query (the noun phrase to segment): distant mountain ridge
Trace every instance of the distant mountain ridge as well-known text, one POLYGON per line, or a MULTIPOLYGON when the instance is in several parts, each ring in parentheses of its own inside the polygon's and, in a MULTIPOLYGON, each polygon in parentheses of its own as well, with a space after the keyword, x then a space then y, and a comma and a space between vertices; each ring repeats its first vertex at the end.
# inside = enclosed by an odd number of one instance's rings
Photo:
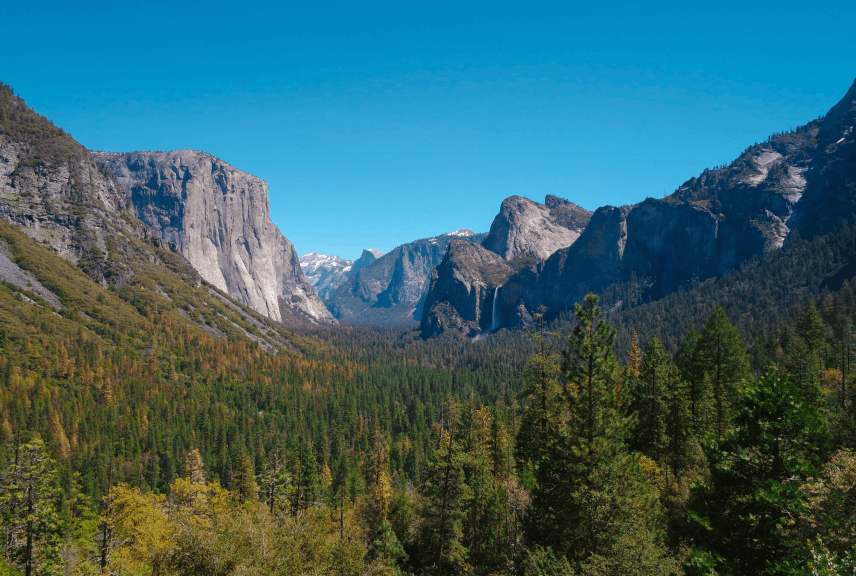
POLYGON ((354 261, 343 259, 337 256, 329 256, 314 252, 300 257, 300 264, 309 283, 321 299, 326 301, 338 288, 349 277, 384 255, 381 251, 373 249, 364 249, 360 257, 354 261))
POLYGON ((377 323, 415 325, 421 317, 422 307, 430 280, 431 271, 442 259, 450 242, 456 238, 471 242, 480 242, 486 235, 463 229, 434 237, 418 240, 398 247, 369 264, 347 279, 326 302, 334 316, 343 323, 377 323))

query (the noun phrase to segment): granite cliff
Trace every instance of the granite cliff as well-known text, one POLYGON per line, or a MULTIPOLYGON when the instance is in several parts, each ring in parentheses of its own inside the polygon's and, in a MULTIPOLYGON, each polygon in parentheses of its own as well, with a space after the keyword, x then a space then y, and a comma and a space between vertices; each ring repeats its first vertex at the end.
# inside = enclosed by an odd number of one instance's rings
POLYGON ((0 85, 0 278, 21 293, 20 300, 32 309, 24 313, 36 317, 47 308, 50 322, 79 324, 78 333, 120 338, 130 346, 145 346, 153 323, 165 323, 174 333, 196 338, 201 332, 214 339, 254 343, 271 352, 299 352, 282 326, 254 312, 202 280, 195 268, 151 227, 134 217, 132 204, 110 170, 68 134, 31 110, 7 85, 0 85))
POLYGON ((495 326, 493 313, 498 289, 515 271, 505 259, 475 243, 459 239, 452 239, 442 261, 431 273, 430 286, 425 299, 421 321, 422 333, 428 337, 452 330, 471 337, 490 332, 495 326))
POLYGON ((584 230, 593 214, 573 203, 548 194, 543 205, 518 195, 504 199, 487 235, 480 246, 454 241, 450 244, 442 262, 433 272, 419 323, 424 336, 432 336, 450 330, 472 337, 488 333, 496 328, 497 289, 516 271, 545 259, 558 250, 572 245, 584 230))
POLYGON ((333 323, 332 317, 305 277, 295 250, 270 219, 267 184, 262 180, 239 170, 206 153, 189 149, 170 152, 139 152, 124 154, 94 152, 92 156, 107 166, 132 202, 138 218, 179 251, 207 281, 258 312, 276 321, 306 321, 314 323, 333 323))

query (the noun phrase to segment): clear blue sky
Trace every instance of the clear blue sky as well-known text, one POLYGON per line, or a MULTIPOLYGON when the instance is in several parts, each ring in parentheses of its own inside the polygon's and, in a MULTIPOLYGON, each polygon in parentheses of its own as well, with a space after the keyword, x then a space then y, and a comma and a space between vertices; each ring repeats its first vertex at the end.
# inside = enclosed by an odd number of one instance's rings
POLYGON ((5 4, 0 79, 89 148, 116 151, 191 148, 207 151, 269 183, 272 218, 302 254, 314 251, 355 259, 365 246, 387 251, 401 243, 462 228, 486 232, 503 198, 516 193, 540 201, 550 192, 589 208, 630 203, 671 190, 706 167, 732 161, 746 146, 823 114, 845 94, 856 76, 856 1, 822 2, 557 2, 342 2, 168 2, 12 2, 5 4))

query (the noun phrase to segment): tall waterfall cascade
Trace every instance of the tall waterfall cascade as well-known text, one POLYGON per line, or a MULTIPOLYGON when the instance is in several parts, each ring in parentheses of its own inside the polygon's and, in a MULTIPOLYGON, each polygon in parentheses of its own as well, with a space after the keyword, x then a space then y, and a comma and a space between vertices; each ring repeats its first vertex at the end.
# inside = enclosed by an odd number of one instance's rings
POLYGON ((495 289, 492 305, 492 310, 491 323, 490 327, 487 332, 491 333, 497 329, 498 325, 497 311, 497 307, 498 295, 500 288, 498 285, 495 289))
POLYGON ((490 326, 472 338, 473 341, 477 341, 481 340, 498 328, 497 304, 500 287, 499 286, 495 288, 492 305, 491 316, 491 322, 490 326))

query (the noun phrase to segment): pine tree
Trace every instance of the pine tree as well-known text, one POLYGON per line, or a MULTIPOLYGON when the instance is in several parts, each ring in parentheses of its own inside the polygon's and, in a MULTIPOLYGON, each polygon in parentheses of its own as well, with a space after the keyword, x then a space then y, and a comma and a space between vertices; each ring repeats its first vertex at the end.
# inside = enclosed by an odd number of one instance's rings
POLYGON ((249 501, 255 501, 258 499, 259 489, 256 481, 254 463, 252 457, 248 455, 244 455, 240 461, 236 485, 234 491, 238 497, 238 501, 242 503, 249 501))
POLYGON ((644 355, 633 392, 632 409, 636 416, 635 431, 632 441, 633 448, 641 452, 659 464, 663 463, 664 455, 669 442, 666 432, 666 392, 677 385, 677 371, 663 348, 661 341, 655 338, 644 355))
POLYGON ((797 320, 796 326, 798 334, 819 359, 823 356, 822 351, 825 345, 825 340, 828 329, 824 321, 816 307, 814 300, 809 299, 803 312, 797 320))
POLYGON ((393 492, 391 478, 389 472, 389 445, 385 436, 380 430, 375 430, 372 451, 368 456, 368 460, 366 472, 367 488, 362 507, 362 514, 368 530, 371 534, 380 528, 388 519, 393 492))
POLYGON ((731 323, 722 307, 718 305, 708 319, 699 342, 700 356, 706 373, 709 378, 714 411, 713 426, 717 435, 723 436, 730 426, 731 405, 743 381, 750 377, 750 366, 746 349, 741 337, 731 323))
POLYGON ((433 453, 427 474, 427 479, 422 488, 424 499, 420 515, 423 520, 418 538, 421 563, 428 573, 437 574, 465 573, 471 569, 468 559, 469 552, 463 544, 463 528, 467 505, 472 496, 466 481, 463 469, 463 457, 458 439, 458 406, 451 400, 445 404, 446 427, 442 430, 437 447, 433 453))
POLYGON ((791 382, 801 390, 805 399, 814 406, 819 406, 821 397, 821 374, 820 365, 816 354, 812 346, 798 335, 791 339, 787 348, 787 359, 785 363, 791 382))
POLYGON ((638 376, 642 369, 642 364, 643 354, 639 342, 638 335, 635 329, 631 329, 631 344, 628 356, 628 361, 627 370, 634 376, 638 376))
MULTIPOLYGON (((524 412, 517 441, 518 459, 536 466, 547 443, 550 420, 555 411, 556 400, 560 394, 558 380, 560 372, 560 357, 546 341, 546 337, 554 334, 545 333, 543 327, 543 315, 537 315, 541 321, 540 333, 532 335, 533 340, 539 345, 539 352, 531 356, 527 362, 524 377, 527 384, 522 393, 528 400, 528 409, 524 412)), ((524 467, 522 472, 525 484, 530 484, 533 471, 524 467)))
POLYGON ((648 522, 652 520, 656 497, 644 483, 637 460, 627 453, 625 442, 632 420, 626 415, 628 391, 620 385, 620 371, 612 349, 614 330, 599 319, 600 313, 596 296, 590 295, 575 308, 579 324, 569 338, 570 351, 564 355, 562 369, 567 383, 550 430, 547 449, 536 467, 536 485, 532 492, 532 504, 527 523, 530 543, 548 547, 557 555, 567 557, 575 568, 593 562, 599 563, 605 570, 618 569, 614 563, 630 548, 650 550, 653 564, 640 563, 632 567, 635 573, 656 573, 663 553, 648 522))
POLYGON ((262 493, 264 500, 267 504, 270 514, 275 516, 281 510, 287 507, 287 494, 290 488, 291 478, 286 465, 285 458, 281 450, 278 447, 268 452, 266 461, 259 478, 262 493))
POLYGON ((800 491, 800 482, 816 474, 827 444, 827 434, 817 410, 804 400, 802 393, 784 374, 771 370, 762 378, 748 385, 739 398, 734 419, 735 428, 705 449, 711 466, 711 485, 699 485, 694 492, 691 515, 699 529, 696 544, 718 563, 721 573, 738 574, 782 573, 776 567, 788 558, 791 552, 779 533, 780 527, 788 522, 802 507, 803 495, 800 491))
POLYGON ((688 399, 692 431, 695 435, 702 436, 707 432, 711 419, 712 401, 710 387, 710 378, 706 376, 705 364, 701 345, 702 335, 694 329, 687 333, 675 354, 674 361, 679 370, 682 380, 688 383, 687 401, 688 399))
POLYGON ((16 442, 4 473, 0 477, 0 516, 3 526, 3 546, 6 559, 28 576, 57 573, 61 564, 61 546, 62 528, 58 511, 58 505, 61 493, 56 476, 56 463, 48 455, 43 441, 37 438, 22 445, 16 442))
POLYGON ((184 477, 195 484, 204 484, 206 479, 204 464, 200 453, 198 449, 193 449, 186 455, 184 466, 184 477))

